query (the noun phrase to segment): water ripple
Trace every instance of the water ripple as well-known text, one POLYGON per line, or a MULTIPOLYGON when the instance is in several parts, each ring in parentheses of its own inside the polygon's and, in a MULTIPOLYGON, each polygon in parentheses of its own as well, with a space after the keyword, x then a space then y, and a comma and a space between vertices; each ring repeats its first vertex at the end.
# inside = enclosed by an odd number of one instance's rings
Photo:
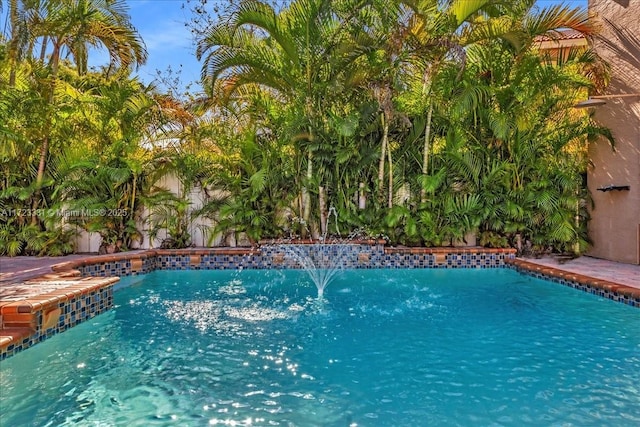
POLYGON ((2 418, 9 425, 128 425, 132 426, 271 425, 309 426, 448 425, 535 426, 539 425, 630 426, 640 425, 640 320, 637 311, 559 286, 522 277, 511 271, 371 271, 345 272, 330 285, 320 300, 312 286, 291 286, 302 281, 302 272, 168 272, 148 276, 140 285, 121 289, 116 294, 117 308, 2 363, 0 371, 0 407, 12 410, 2 418))

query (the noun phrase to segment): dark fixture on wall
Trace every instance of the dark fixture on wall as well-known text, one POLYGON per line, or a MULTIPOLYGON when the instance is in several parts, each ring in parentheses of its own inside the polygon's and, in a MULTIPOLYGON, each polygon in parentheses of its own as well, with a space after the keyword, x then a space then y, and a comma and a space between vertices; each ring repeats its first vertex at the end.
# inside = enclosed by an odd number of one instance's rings
POLYGON ((589 97, 588 99, 580 102, 574 105, 574 108, 585 108, 601 106, 607 103, 606 99, 610 99, 631 97, 635 97, 640 96, 640 93, 635 93, 633 94, 607 95, 598 95, 589 97))
POLYGON ((629 191, 631 186, 627 185, 609 185, 609 186, 597 188, 598 191, 606 192, 611 191, 629 191))
POLYGON ((578 103, 574 105, 574 108, 586 108, 599 106, 607 104, 605 103, 607 102, 603 99, 590 97, 586 100, 578 103))

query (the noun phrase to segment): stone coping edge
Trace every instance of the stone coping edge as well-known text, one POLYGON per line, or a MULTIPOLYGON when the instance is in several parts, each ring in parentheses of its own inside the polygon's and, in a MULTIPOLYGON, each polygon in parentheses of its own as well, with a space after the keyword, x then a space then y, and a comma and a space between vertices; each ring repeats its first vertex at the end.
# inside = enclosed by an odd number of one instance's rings
POLYGON ((516 258, 512 259, 505 259, 505 264, 513 266, 517 270, 524 273, 537 274, 549 279, 558 279, 589 287, 607 292, 616 294, 640 301, 640 289, 629 286, 604 279, 600 279, 577 273, 570 272, 553 267, 545 266, 521 259, 516 258))
POLYGON ((279 245, 294 244, 298 245, 313 244, 339 244, 362 245, 386 245, 387 241, 383 239, 355 239, 342 242, 333 240, 329 238, 325 241, 316 239, 293 239, 289 240, 277 239, 263 239, 259 241, 259 245, 279 245))
POLYGON ((396 253, 401 254, 472 254, 478 253, 489 254, 516 254, 516 249, 506 248, 495 248, 473 247, 437 247, 433 248, 411 247, 387 247, 383 250, 387 254, 392 254, 396 253))
POLYGON ((8 347, 18 345, 32 337, 39 331, 52 328, 57 322, 58 318, 61 314, 57 309, 63 303, 86 296, 100 290, 112 286, 121 279, 117 277, 70 277, 68 270, 66 274, 47 274, 34 279, 30 279, 27 283, 41 283, 52 282, 69 284, 52 291, 17 301, 0 302, 0 353, 4 353, 8 347))

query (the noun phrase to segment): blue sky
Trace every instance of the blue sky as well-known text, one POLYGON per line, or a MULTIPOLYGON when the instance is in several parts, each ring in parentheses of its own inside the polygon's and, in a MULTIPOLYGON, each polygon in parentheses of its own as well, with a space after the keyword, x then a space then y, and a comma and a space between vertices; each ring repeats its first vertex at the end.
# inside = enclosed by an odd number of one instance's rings
MULTIPOLYGON (((137 28, 146 44, 149 55, 147 64, 138 70, 138 74, 143 81, 150 82, 156 77, 156 70, 165 71, 169 66, 175 71, 181 70, 180 77, 185 86, 188 82, 199 80, 201 65, 195 58, 195 50, 192 36, 189 30, 185 25, 190 19, 191 13, 188 6, 183 7, 185 0, 128 0, 133 25, 137 28)), ((538 4, 542 6, 564 3, 574 7, 587 7, 587 0, 562 1, 558 0, 538 0, 538 4)), ((106 55, 102 56, 94 54, 92 63, 104 63, 107 59, 106 55)), ((217 0, 208 0, 208 6, 212 8, 217 0)), ((198 87, 193 87, 190 91, 197 91, 198 87)))
POLYGON ((143 81, 150 82, 156 77, 156 70, 165 71, 169 66, 175 71, 181 70, 180 74, 181 80, 185 83, 199 80, 201 67, 195 57, 195 49, 192 35, 186 24, 190 20, 191 14, 189 9, 184 0, 128 0, 132 22, 144 40, 149 55, 147 64, 138 70, 138 74, 143 81))

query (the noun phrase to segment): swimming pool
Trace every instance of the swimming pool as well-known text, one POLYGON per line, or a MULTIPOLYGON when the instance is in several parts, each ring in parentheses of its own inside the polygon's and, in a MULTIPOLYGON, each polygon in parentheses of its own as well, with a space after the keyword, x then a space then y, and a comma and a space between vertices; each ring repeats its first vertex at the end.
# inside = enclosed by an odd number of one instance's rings
POLYGON ((637 425, 640 421, 640 322, 637 309, 505 269, 481 270, 346 270, 326 289, 324 301, 316 300, 317 291, 304 272, 295 270, 193 271, 161 271, 122 280, 127 285, 113 294, 116 308, 1 363, 0 374, 2 420, 9 425, 299 425, 357 426, 406 425, 637 425))

